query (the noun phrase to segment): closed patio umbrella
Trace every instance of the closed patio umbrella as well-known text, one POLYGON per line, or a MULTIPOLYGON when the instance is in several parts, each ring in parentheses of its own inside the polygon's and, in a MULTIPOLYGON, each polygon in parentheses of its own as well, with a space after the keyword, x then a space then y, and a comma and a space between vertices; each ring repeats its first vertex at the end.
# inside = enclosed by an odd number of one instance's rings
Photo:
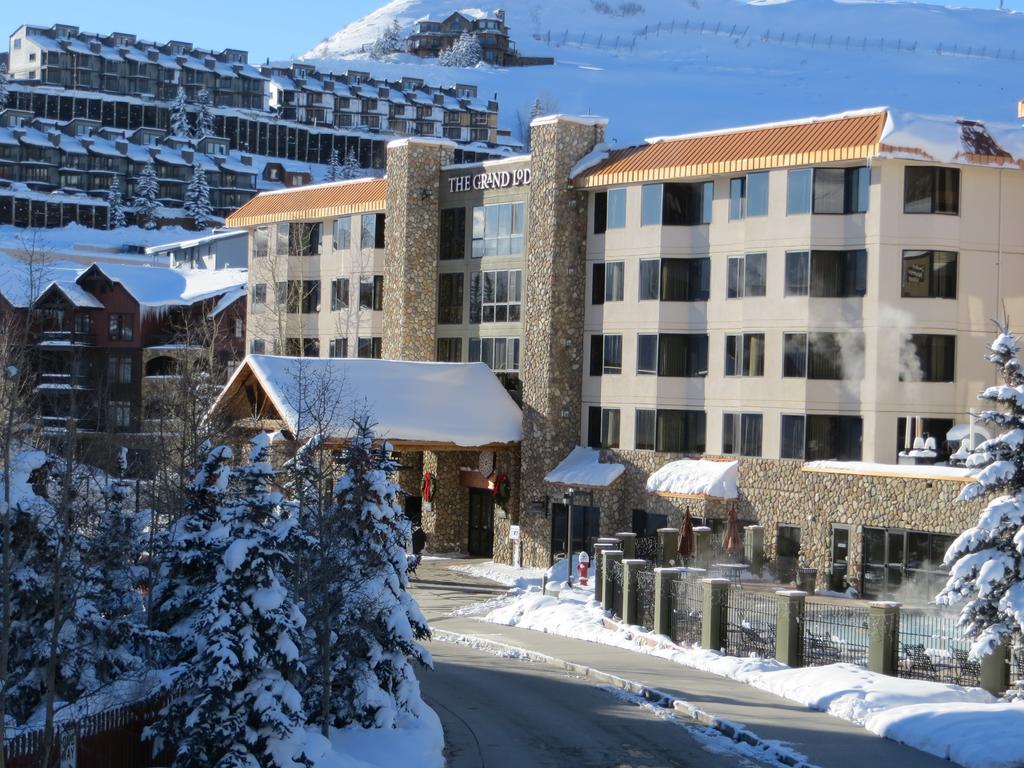
POLYGON ((742 549, 743 545, 740 535, 736 511, 734 507, 729 514, 723 543, 723 547, 734 559, 742 549))
POLYGON ((689 510, 686 510, 684 517, 683 522, 679 530, 679 535, 677 547, 677 553, 680 555, 684 562, 694 554, 695 546, 695 539, 693 529, 693 522, 689 510))

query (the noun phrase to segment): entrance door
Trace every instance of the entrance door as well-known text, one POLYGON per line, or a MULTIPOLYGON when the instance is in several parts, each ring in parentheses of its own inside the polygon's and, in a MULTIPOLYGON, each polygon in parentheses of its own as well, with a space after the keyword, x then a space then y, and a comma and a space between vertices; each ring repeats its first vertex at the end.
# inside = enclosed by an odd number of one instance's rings
POLYGON ((797 526, 779 525, 777 530, 776 551, 776 559, 777 577, 780 582, 787 583, 794 581, 799 560, 801 529, 797 526))
POLYGON ((471 556, 484 557, 493 557, 493 532, 494 498, 492 493, 485 489, 469 488, 469 516, 468 551, 471 556))
MULTIPOLYGON (((582 551, 593 552, 592 546, 595 539, 599 537, 600 519, 600 509, 596 507, 579 505, 573 505, 573 540, 571 549, 574 554, 582 551)), ((556 555, 563 555, 566 550, 567 520, 567 505, 554 502, 551 506, 551 553, 552 563, 556 555)))
POLYGON ((405 499, 405 512, 406 516, 412 525, 413 530, 411 543, 413 554, 418 554, 423 550, 425 543, 425 536, 422 530, 422 497, 407 496, 405 499))

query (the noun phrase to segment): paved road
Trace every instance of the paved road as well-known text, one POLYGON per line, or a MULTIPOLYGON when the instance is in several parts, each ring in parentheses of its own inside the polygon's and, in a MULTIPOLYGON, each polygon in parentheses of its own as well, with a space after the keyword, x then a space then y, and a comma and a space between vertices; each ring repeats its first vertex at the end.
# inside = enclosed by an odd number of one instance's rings
MULTIPOLYGON (((419 676, 426 701, 437 711, 445 728, 448 768, 670 768, 751 765, 730 754, 710 754, 685 726, 663 720, 645 710, 581 679, 542 664, 502 657, 454 643, 434 642, 429 645, 435 661, 434 671, 422 671, 419 676)), ((432 623, 442 626, 450 609, 502 593, 504 589, 462 577, 428 561, 420 566, 420 577, 414 581, 413 590, 432 623)))

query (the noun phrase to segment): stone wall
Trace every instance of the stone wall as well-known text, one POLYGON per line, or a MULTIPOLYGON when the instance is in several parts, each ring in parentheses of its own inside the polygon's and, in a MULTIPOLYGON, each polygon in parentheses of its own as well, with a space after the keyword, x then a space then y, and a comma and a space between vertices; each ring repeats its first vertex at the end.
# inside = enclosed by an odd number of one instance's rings
POLYGON ((433 472, 437 479, 435 494, 431 502, 423 502, 422 526, 426 537, 426 551, 435 553, 466 552, 468 548, 468 508, 469 498, 468 489, 459 484, 459 470, 461 466, 476 466, 478 454, 474 452, 441 452, 425 451, 423 455, 423 472, 433 472))
MULTIPOLYGON (((569 174, 574 164, 603 139, 604 127, 599 121, 583 121, 561 118, 541 118, 531 126, 532 176, 528 218, 530 225, 523 316, 524 336, 520 375, 523 385, 523 422, 521 507, 529 511, 531 502, 545 503, 551 491, 542 480, 580 440, 585 276, 586 207, 585 195, 567 188, 569 174)), ((546 566, 550 559, 550 520, 542 514, 527 511, 522 517, 524 564, 546 566)))
POLYGON ((439 208, 441 167, 452 162, 455 146, 409 138, 389 144, 387 156, 387 189, 385 242, 383 358, 388 359, 431 361, 436 360, 437 267, 440 220, 439 208))

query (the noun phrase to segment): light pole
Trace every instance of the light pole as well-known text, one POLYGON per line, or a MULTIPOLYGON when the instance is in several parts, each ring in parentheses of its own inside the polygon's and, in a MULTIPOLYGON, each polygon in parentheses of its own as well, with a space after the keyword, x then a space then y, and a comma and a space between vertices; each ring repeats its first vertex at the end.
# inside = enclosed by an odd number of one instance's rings
POLYGON ((572 529, 574 489, 569 487, 564 495, 564 499, 567 509, 566 553, 567 571, 567 583, 569 588, 572 589, 572 529))

